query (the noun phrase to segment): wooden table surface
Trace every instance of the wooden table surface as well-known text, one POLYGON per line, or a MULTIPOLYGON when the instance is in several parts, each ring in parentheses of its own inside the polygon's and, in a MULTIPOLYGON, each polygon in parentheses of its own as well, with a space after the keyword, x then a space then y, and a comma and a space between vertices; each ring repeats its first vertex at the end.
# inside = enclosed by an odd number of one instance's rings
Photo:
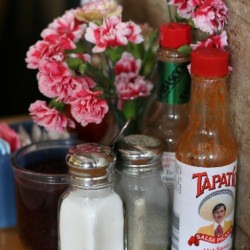
POLYGON ((22 244, 20 240, 16 229, 14 228, 10 228, 6 229, 0 229, 0 249, 3 250, 27 250, 23 244, 22 244))
POLYGON ((31 118, 28 114, 25 114, 21 115, 7 116, 3 116, 1 117, 0 115, 0 122, 5 122, 10 124, 18 122, 22 122, 27 120, 31 120, 31 118))

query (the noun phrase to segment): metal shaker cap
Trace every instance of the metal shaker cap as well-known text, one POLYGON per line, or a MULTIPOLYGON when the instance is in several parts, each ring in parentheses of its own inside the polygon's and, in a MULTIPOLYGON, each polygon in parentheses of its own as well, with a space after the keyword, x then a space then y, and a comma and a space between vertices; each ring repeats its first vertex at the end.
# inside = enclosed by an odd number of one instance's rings
POLYGON ((70 148, 66 156, 66 162, 69 168, 69 173, 72 178, 76 177, 81 181, 81 185, 87 186, 91 186, 109 183, 113 181, 113 169, 116 159, 115 155, 109 146, 97 144, 98 143, 83 143, 70 148))
POLYGON ((163 145, 161 140, 157 138, 145 135, 139 134, 137 135, 130 135, 123 138, 118 142, 117 147, 117 153, 118 161, 123 163, 131 167, 142 166, 146 166, 144 167, 151 166, 157 164, 161 161, 161 157, 163 152, 163 145))

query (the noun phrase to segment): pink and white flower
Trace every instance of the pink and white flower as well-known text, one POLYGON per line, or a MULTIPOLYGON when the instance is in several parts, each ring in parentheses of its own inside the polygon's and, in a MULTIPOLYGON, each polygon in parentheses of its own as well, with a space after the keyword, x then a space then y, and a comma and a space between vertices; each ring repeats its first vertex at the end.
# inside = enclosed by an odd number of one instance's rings
POLYGON ((68 69, 64 67, 63 68, 63 64, 57 64, 55 63, 51 69, 49 69, 47 73, 45 73, 41 71, 39 71, 37 75, 39 91, 47 97, 52 98, 59 96, 62 91, 63 81, 66 77, 67 80, 70 75, 68 69), (51 73, 52 75, 49 74, 51 73))
POLYGON ((90 77, 84 76, 80 76, 78 77, 72 77, 68 79, 67 78, 62 86, 62 87, 60 95, 58 96, 58 100, 67 103, 65 104, 70 104, 75 98, 75 97, 79 91, 81 91, 84 89, 91 89, 95 87, 96 85, 96 84, 90 77))
POLYGON ((214 34, 222 31, 224 27, 227 22, 227 16, 228 10, 226 5, 223 0, 169 0, 168 4, 176 6, 178 15, 183 18, 189 20, 193 20, 194 26, 202 31, 210 34, 214 34))
POLYGON ((227 15, 228 9, 224 1, 220 0, 204 0, 202 4, 194 10, 194 12, 192 17, 195 27, 206 33, 213 34, 217 32, 222 31, 224 27, 228 20, 227 19, 227 15))
POLYGON ((153 87, 153 84, 142 76, 140 76, 140 75, 133 79, 130 78, 128 74, 124 73, 121 74, 116 76, 115 80, 116 90, 120 99, 123 100, 128 100, 150 95, 150 93, 153 87))
POLYGON ((30 47, 26 55, 26 61, 28 65, 28 68, 43 70, 44 66, 47 62, 62 62, 62 64, 65 60, 65 50, 70 50, 75 48, 76 47, 74 43, 70 40, 67 38, 61 37, 57 35, 51 35, 45 38, 47 40, 39 41, 34 45, 30 47))
POLYGON ((115 75, 120 75, 118 74, 124 73, 128 74, 128 77, 131 78, 136 77, 139 73, 141 66, 141 60, 139 59, 135 59, 131 53, 127 52, 123 52, 123 53, 120 59, 116 64, 114 68, 114 71, 115 75))
MULTIPOLYGON (((115 82, 116 90, 120 100, 127 100, 134 99, 139 97, 148 96, 152 90, 153 86, 151 82, 144 79, 144 77, 140 76, 139 73, 141 66, 141 60, 139 59, 135 59, 130 53, 126 52, 124 52, 121 57, 119 61, 116 64, 114 70, 116 76, 115 77, 115 82)), ((122 108, 121 103, 120 101, 119 104, 119 108, 122 108)))
POLYGON ((25 60, 27 64, 27 68, 33 69, 37 69, 40 61, 48 49, 48 48, 50 45, 51 44, 47 41, 41 40, 43 41, 39 41, 34 45, 30 46, 30 47, 26 55, 26 59, 25 60))
POLYGON ((41 36, 43 39, 47 39, 45 38, 52 35, 56 35, 66 37, 71 40, 75 42, 79 41, 79 39, 81 39, 85 32, 86 28, 87 25, 85 23, 81 23, 75 18, 75 14, 74 10, 68 10, 70 11, 66 11, 64 15, 60 17, 55 19, 48 27, 42 31, 41 36))
MULTIPOLYGON (((142 35, 141 36, 141 31, 142 31, 140 26, 136 24, 132 21, 127 21, 129 22, 120 22, 117 26, 117 30, 121 35, 127 39, 125 46, 126 44, 127 46, 127 41, 129 41, 135 44, 138 44, 144 41, 144 39, 142 35)), ((125 43, 125 40, 124 41, 125 43)))
POLYGON ((75 123, 70 119, 62 114, 57 110, 54 108, 49 108, 46 103, 47 102, 43 101, 37 100, 37 101, 31 104, 29 108, 30 115, 31 115, 35 123, 39 124, 37 125, 43 126, 46 130, 50 131, 54 131, 60 133, 64 132, 66 131, 68 127, 75 128, 75 123))
POLYGON ((201 47, 214 48, 224 48, 228 46, 227 35, 226 31, 221 32, 223 33, 217 35, 213 35, 202 41, 198 41, 196 44, 191 44, 191 46, 193 50, 201 47))
MULTIPOLYGON (((109 108, 107 101, 105 100, 106 96, 117 102, 116 98, 120 100, 132 99, 143 96, 149 95, 152 88, 152 83, 148 81, 143 77, 139 75, 142 66, 142 59, 136 59, 131 53, 123 52, 129 50, 134 51, 134 45, 143 42, 142 30, 140 26, 131 21, 123 22, 121 14, 122 7, 113 0, 99 0, 86 3, 82 7, 67 11, 60 17, 53 20, 41 34, 42 40, 30 47, 26 55, 27 68, 38 69, 37 79, 40 92, 45 96, 53 99, 49 106, 43 101, 37 101, 30 105, 29 111, 32 116, 34 121, 39 125, 43 126, 48 130, 53 130, 59 132, 63 132, 69 127, 75 128, 75 121, 85 126, 91 123, 101 123, 109 108), (71 113, 63 113, 63 108, 67 108, 71 113), (93 48, 91 53, 88 49, 93 48), (125 48, 116 48, 120 46, 125 48), (129 44, 128 48, 124 47, 129 44)), ((146 51, 151 50, 150 46, 146 47, 142 44, 146 51)))
POLYGON ((177 12, 179 16, 183 18, 188 19, 192 17, 192 14, 194 10, 194 7, 190 5, 188 0, 171 0, 167 3, 169 4, 177 6, 177 12))
POLYGON ((139 26, 132 22, 125 23, 121 22, 121 17, 110 17, 104 20, 103 24, 100 26, 92 22, 89 25, 86 31, 85 38, 88 41, 94 44, 93 53, 99 53, 105 51, 109 47, 125 46, 130 41, 134 43, 139 43, 143 41, 143 39, 140 34, 141 30, 139 26))
POLYGON ((86 89, 81 90, 83 91, 79 91, 71 102, 71 113, 75 120, 83 126, 83 127, 90 123, 94 123, 99 124, 103 119, 103 118, 108 111, 108 105, 106 101, 102 99, 99 98, 102 93, 100 91, 92 92, 93 91, 86 89))
POLYGON ((61 79, 62 80, 55 81, 57 80, 51 78, 49 74, 45 74, 41 72, 38 73, 38 84, 40 92, 44 94, 46 96, 50 98, 55 98, 55 97, 60 101, 62 101, 66 103, 70 103, 71 97, 75 95, 74 93, 75 93, 83 89, 95 88, 96 84, 92 79, 86 76, 79 76, 79 77, 71 75, 72 74, 66 74, 70 71, 66 71, 66 73, 61 79))

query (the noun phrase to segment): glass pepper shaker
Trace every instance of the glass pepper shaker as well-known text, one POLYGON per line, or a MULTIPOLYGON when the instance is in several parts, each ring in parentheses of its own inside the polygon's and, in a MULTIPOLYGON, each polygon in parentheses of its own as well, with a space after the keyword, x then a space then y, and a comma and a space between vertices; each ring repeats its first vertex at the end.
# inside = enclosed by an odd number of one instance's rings
POLYGON ((145 135, 129 135, 120 140, 116 145, 117 159, 115 168, 117 179, 115 185, 115 189, 120 195, 123 200, 125 208, 125 249, 130 250, 166 250, 169 246, 169 201, 168 192, 164 186, 161 177, 161 160, 163 149, 160 139, 145 135))
POLYGON ((116 158, 112 152, 110 147, 93 143, 81 144, 71 148, 66 156, 66 161, 69 168, 69 187, 62 197, 59 203, 59 250, 80 250, 84 249, 93 250, 99 249, 106 250, 124 250, 124 213, 122 201, 118 194, 114 190, 114 166, 116 158))

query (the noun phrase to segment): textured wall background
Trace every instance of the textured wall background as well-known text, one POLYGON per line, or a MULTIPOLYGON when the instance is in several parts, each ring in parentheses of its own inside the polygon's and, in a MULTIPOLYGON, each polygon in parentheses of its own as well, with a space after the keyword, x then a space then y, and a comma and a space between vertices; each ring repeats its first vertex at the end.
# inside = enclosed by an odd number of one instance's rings
POLYGON ((228 0, 227 3, 229 10, 229 23, 228 30, 229 42, 231 53, 231 63, 233 67, 233 71, 229 80, 229 86, 231 119, 233 127, 239 146, 239 163, 237 196, 236 205, 237 203, 236 213, 235 250, 250 250, 250 170, 249 166, 250 158, 250 115, 249 111, 250 99, 250 62, 250 19, 250 0, 228 0))
MULTIPOLYGON (((228 32, 231 58, 230 58, 233 71, 229 78, 228 84, 229 94, 230 119, 239 147, 238 181, 236 206, 236 225, 234 250, 250 250, 250 170, 249 166, 250 160, 250 114, 249 110, 250 102, 250 0, 225 0, 229 9, 229 19, 228 32)), ((131 18, 138 22, 149 21, 154 27, 163 22, 168 21, 168 14, 165 0, 124 0, 122 2, 127 13, 126 17, 131 18)))

